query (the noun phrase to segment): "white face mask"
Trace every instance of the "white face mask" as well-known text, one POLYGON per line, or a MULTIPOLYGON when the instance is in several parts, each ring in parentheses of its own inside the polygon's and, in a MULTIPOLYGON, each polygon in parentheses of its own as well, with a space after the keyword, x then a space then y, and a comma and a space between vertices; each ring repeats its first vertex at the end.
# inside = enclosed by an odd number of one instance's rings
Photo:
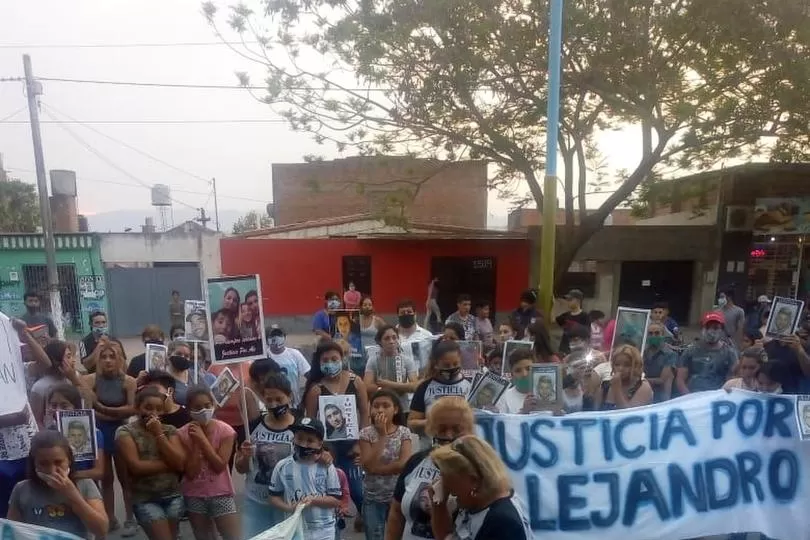
POLYGON ((208 409, 203 409, 199 411, 191 411, 190 414, 191 418, 193 421, 203 425, 211 421, 213 417, 214 413, 214 408, 208 409))

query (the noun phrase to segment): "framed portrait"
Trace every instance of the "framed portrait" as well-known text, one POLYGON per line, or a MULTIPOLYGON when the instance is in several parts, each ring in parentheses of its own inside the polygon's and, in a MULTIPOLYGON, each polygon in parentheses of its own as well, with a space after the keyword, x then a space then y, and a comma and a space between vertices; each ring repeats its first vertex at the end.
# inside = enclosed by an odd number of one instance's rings
POLYGON ((502 371, 501 375, 511 380, 511 372, 509 358, 510 355, 517 350, 525 349, 526 350, 533 350, 534 346, 534 342, 527 340, 507 340, 504 345, 504 350, 502 362, 502 371))
POLYGON ((483 349, 483 345, 481 341, 467 341, 463 340, 457 342, 461 350, 462 368, 463 375, 467 378, 472 378, 479 372, 481 367, 479 363, 482 356, 483 349))
POLYGON ((467 398, 472 408, 479 409, 486 409, 494 407, 503 394, 509 387, 509 381, 503 377, 491 372, 486 372, 481 375, 476 384, 472 386, 467 398))
POLYGON ((326 396, 322 394, 319 398, 319 414, 326 430, 325 441, 352 440, 359 440, 359 422, 355 395, 345 395, 334 395, 326 396))
POLYGON ((356 365, 363 355, 362 342, 360 330, 360 314, 359 310, 338 310, 330 315, 330 334, 334 340, 344 340, 349 344, 350 352, 350 356, 356 365))
POLYGON ((207 343, 209 341, 208 318, 208 314, 205 301, 199 300, 185 300, 184 304, 185 324, 185 340, 191 342, 203 342, 207 343))
POLYGON ((795 413, 796 417, 799 437, 802 441, 810 440, 810 396, 806 395, 799 395, 797 398, 795 413))
POLYGON ((76 410, 57 410, 56 415, 58 429, 67 440, 74 454, 74 462, 96 460, 97 447, 95 413, 94 409, 78 409, 76 410))
POLYGON ((243 276, 206 278, 206 295, 210 318, 210 324, 208 328, 212 364, 225 364, 265 358, 267 354, 267 345, 264 336, 264 321, 260 278, 257 274, 243 276))
POLYGON ((532 394, 538 399, 540 407, 548 407, 552 408, 561 406, 563 402, 563 383, 561 365, 557 364, 534 364, 531 369, 532 389, 532 394))
POLYGON ((230 396, 239 387, 240 382, 233 374, 229 368, 225 368, 216 379, 211 387, 211 391, 216 402, 219 407, 223 406, 230 396))
POLYGON ((766 324, 766 331, 765 336, 771 338, 778 338, 791 335, 796 331, 804 306, 804 302, 802 301, 784 297, 774 297, 771 307, 770 315, 766 324))
POLYGON ((148 370, 158 370, 167 371, 168 361, 167 346, 160 344, 148 343, 150 344, 146 344, 145 357, 145 363, 148 370))
POLYGON ((636 348, 643 353, 646 342, 647 334, 647 328, 649 324, 651 310, 621 307, 617 310, 615 331, 610 348, 610 352, 620 345, 630 345, 636 348))

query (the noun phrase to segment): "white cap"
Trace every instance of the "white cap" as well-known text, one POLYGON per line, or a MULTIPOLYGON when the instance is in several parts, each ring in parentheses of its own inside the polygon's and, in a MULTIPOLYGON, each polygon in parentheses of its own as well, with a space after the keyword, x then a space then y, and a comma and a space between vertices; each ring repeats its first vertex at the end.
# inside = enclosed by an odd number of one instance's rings
POLYGON ((757 300, 760 303, 771 303, 771 301, 767 295, 760 295, 757 300))

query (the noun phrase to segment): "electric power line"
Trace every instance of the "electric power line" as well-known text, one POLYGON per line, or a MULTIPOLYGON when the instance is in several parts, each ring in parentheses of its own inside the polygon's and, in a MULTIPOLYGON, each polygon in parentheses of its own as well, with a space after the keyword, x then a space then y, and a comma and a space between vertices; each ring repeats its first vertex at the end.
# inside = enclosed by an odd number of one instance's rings
POLYGON ((244 41, 223 41, 201 42, 173 42, 151 43, 107 43, 83 44, 0 44, 0 49, 79 49, 132 48, 152 48, 175 47, 193 47, 252 44, 257 44, 260 42, 253 40, 248 40, 244 41))
MULTIPOLYGON (((13 123, 11 122, 7 122, 7 120, 15 116, 26 109, 28 107, 24 106, 11 113, 6 116, 0 118, 0 123, 13 123)), ((26 121, 24 123, 28 124, 30 122, 26 121)))
MULTIPOLYGON (((42 124, 71 124, 94 125, 169 125, 176 124, 180 125, 187 124, 283 124, 288 122, 282 119, 192 119, 160 120, 156 119, 154 120, 84 120, 80 121, 60 120, 46 120, 39 122, 42 124)), ((4 121, 0 118, 0 122, 9 125, 26 124, 30 123, 25 120, 4 121)), ((24 109, 22 109, 7 117, 8 119, 24 109)))

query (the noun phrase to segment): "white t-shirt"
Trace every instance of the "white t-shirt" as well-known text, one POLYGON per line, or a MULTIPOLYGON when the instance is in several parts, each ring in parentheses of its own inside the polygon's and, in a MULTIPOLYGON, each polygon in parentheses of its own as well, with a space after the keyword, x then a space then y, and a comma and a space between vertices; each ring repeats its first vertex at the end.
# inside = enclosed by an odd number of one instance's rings
POLYGON ((406 464, 397 481, 394 493, 394 500, 399 501, 405 521, 402 540, 433 539, 430 512, 429 486, 439 478, 440 472, 430 457, 430 449, 413 455, 406 464))
POLYGON ((308 374, 310 370, 310 365, 300 351, 296 349, 287 347, 281 353, 275 354, 271 352, 269 354, 270 358, 276 362, 285 374, 291 385, 293 394, 293 400, 292 407, 297 408, 301 401, 301 384, 302 378, 308 374))
POLYGON ((521 392, 514 386, 512 386, 506 390, 499 400, 496 405, 500 413, 511 414, 519 414, 523 407, 524 401, 528 395, 521 392))
POLYGON ((409 356, 415 363, 420 373, 423 373, 428 364, 431 349, 434 337, 429 331, 415 324, 415 330, 411 335, 404 337, 400 332, 400 345, 403 356, 409 356))

